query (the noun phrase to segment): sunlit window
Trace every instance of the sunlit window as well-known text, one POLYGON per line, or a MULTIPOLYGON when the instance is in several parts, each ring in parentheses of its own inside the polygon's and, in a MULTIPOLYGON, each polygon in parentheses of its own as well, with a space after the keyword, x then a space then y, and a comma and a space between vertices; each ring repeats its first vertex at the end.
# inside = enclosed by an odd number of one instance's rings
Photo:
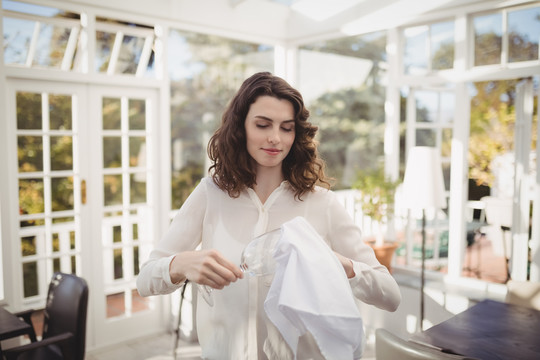
POLYGON ((404 61, 405 69, 405 73, 410 74, 421 74, 427 72, 428 68, 428 50, 429 26, 417 26, 419 27, 408 28, 404 31, 405 41, 404 61))
POLYGON ((404 53, 404 66, 406 74, 417 75, 424 74, 431 71, 435 71, 453 68, 454 56, 454 22, 451 21, 407 28, 404 31, 405 44, 404 53))
MULTIPOLYGON (((40 6, 12 1, 3 1, 3 7, 5 15, 3 19, 4 46, 4 64, 32 68, 51 68, 66 71, 86 72, 90 69, 82 69, 83 60, 82 55, 85 51, 81 47, 80 39, 84 31, 88 31, 82 27, 80 14, 76 14, 49 7, 40 6)), ((154 50, 155 36, 153 27, 137 24, 123 22, 105 18, 96 18, 96 46, 94 59, 95 67, 95 72, 111 75, 131 75, 137 77, 155 77, 154 66, 155 55, 154 50)))
POLYGON ((474 17, 474 40, 475 38, 474 65, 477 66, 495 64, 501 63, 502 43, 502 13, 474 17))
POLYGON ((539 60, 540 22, 540 7, 534 7, 532 8, 480 15, 473 18, 474 38, 475 42, 474 47, 474 65, 479 66, 520 62, 525 61, 539 60), (508 45, 505 48, 505 39, 508 45))
POLYGON ((433 70, 453 69, 454 53, 454 22, 444 22, 431 25, 431 61, 433 70))
POLYGON ((6 15, 3 19, 4 45, 4 61, 6 65, 13 65, 29 67, 55 68, 66 71, 73 70, 76 63, 77 49, 81 27, 78 14, 67 13, 45 7, 20 5, 16 2, 9 1, 3 3, 6 15), (44 15, 33 15, 40 12, 44 15), (46 16, 52 14, 55 16, 46 16))
POLYGON ((172 30, 169 35, 168 71, 171 85, 171 109, 172 207, 177 210, 198 182, 206 174, 210 164, 206 152, 207 142, 220 122, 222 114, 227 104, 245 79, 254 73, 260 71, 274 71, 274 47, 262 44, 242 42, 220 37, 185 31, 172 30))
POLYGON ((152 77, 154 73, 154 44, 155 38, 153 29, 145 26, 134 24, 124 24, 105 19, 99 19, 96 25, 96 44, 95 67, 96 72, 105 73, 110 75, 119 74, 123 74, 134 75, 138 77, 152 77))
POLYGON ((327 164, 329 174, 337 180, 336 189, 348 188, 357 180, 359 169, 374 169, 381 166, 384 155, 384 112, 385 92, 383 91, 387 68, 386 57, 386 31, 307 44, 301 47, 298 58, 299 88, 311 113, 311 121, 319 127, 320 152, 327 164))
POLYGON ((511 12, 508 14, 509 55, 509 62, 526 61, 539 59, 540 22, 540 7, 511 12))

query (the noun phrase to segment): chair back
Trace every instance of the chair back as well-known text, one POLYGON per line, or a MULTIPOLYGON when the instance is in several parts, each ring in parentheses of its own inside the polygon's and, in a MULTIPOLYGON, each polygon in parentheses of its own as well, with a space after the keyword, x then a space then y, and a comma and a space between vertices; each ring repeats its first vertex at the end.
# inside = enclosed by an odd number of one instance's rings
POLYGON ((435 348, 431 348, 420 344, 405 340, 384 329, 381 328, 376 330, 376 337, 375 352, 377 360, 429 360, 448 359, 460 360, 472 359, 464 356, 445 353, 435 348))
POLYGON ((507 283, 507 293, 505 301, 508 303, 527 307, 535 309, 540 311, 540 283, 531 281, 523 281, 509 280, 507 283))
POLYGON ((70 332, 74 335, 73 344, 73 349, 75 349, 75 359, 80 360, 84 359, 85 350, 86 328, 88 300, 88 286, 85 280, 73 274, 68 274, 57 272, 53 276, 49 286, 46 304, 44 312, 43 339, 66 332, 70 332))

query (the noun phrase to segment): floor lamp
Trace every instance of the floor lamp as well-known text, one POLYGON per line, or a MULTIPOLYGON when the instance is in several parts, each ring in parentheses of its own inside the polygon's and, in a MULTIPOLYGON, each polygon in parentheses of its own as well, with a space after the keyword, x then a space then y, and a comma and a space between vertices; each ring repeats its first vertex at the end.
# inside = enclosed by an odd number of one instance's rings
POLYGON ((422 245, 420 310, 420 330, 423 331, 424 309, 425 262, 425 257, 426 235, 425 229, 426 225, 426 210, 436 210, 446 207, 446 199, 442 168, 440 158, 440 150, 434 147, 418 146, 410 149, 407 160, 403 186, 403 191, 404 205, 415 213, 421 210, 422 218, 422 245))

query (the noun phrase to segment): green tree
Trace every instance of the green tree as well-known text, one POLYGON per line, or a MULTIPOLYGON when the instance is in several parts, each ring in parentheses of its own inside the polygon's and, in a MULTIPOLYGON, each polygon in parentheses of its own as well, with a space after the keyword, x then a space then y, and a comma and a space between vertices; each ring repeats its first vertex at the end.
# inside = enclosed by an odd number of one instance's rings
POLYGON ((176 30, 172 32, 171 45, 181 47, 186 56, 179 59, 170 59, 171 87, 171 141, 173 165, 172 172, 172 208, 179 208, 199 181, 206 173, 205 163, 206 159, 206 142, 218 126, 225 107, 246 77, 257 71, 273 71, 273 63, 272 48, 263 45, 236 41, 216 36, 176 30), (174 76, 177 71, 182 76, 174 76), (268 64, 266 59, 272 59, 268 64))
POLYGON ((384 122, 385 118, 384 112, 385 90, 381 80, 385 72, 381 64, 386 61, 386 32, 381 32, 362 36, 348 37, 305 45, 302 49, 371 60, 372 64, 371 71, 363 84, 326 93, 320 96, 308 105, 311 115, 311 121, 319 127, 319 150, 328 167, 328 173, 337 180, 336 188, 349 188, 356 179, 358 170, 363 169, 378 168, 383 157, 384 122))

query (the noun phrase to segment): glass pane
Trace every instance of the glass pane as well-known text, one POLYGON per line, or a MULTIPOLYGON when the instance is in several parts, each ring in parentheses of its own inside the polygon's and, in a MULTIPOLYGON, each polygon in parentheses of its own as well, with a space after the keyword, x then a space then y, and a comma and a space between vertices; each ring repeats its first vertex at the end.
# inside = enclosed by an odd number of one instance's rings
POLYGON ((103 213, 103 217, 116 217, 124 215, 122 214, 124 213, 120 210, 121 211, 106 211, 103 213))
POLYGON ((22 130, 33 129, 42 129, 42 97, 40 93, 21 92, 17 92, 16 98, 17 108, 17 128, 22 130))
POLYGON ((442 137, 441 152, 441 156, 446 157, 450 157, 451 155, 451 149, 452 133, 452 129, 442 129, 442 137))
POLYGON ((57 217, 52 219, 52 223, 55 224, 70 222, 74 222, 74 217, 57 217))
POLYGON ((53 233, 52 236, 52 246, 51 250, 52 252, 56 252, 60 251, 60 241, 58 233, 53 233))
POLYGON ((129 130, 144 130, 146 126, 146 101, 143 99, 129 99, 129 130))
POLYGON ((118 225, 113 227, 113 243, 118 243, 122 242, 122 235, 121 226, 118 225))
POLYGON ((139 239, 138 232, 138 224, 133 224, 132 229, 132 236, 133 240, 135 240, 139 239))
POLYGON ((53 272, 57 272, 61 271, 61 267, 60 258, 54 258, 52 259, 53 267, 53 272))
POLYGON ((274 47, 259 44, 242 42, 220 37, 192 32, 173 30, 169 31, 168 73, 171 85, 171 116, 172 180, 172 207, 177 209, 189 194, 205 172, 206 150, 205 134, 212 134, 219 124, 223 110, 245 78, 257 71, 274 71, 274 47))
POLYGON ((540 7, 509 12, 508 20, 509 52, 509 62, 527 61, 532 60, 537 60, 539 55, 540 25, 540 7))
POLYGON ((131 167, 141 167, 146 166, 146 137, 129 137, 130 158, 129 162, 131 167))
POLYGON ((474 53, 475 54, 474 61, 475 66, 498 64, 501 62, 502 43, 502 15, 499 13, 489 15, 474 17, 475 44, 474 53))
POLYGON ((122 205, 122 175, 104 175, 104 206, 117 205, 122 205))
POLYGON ((427 49, 428 43, 428 26, 419 26, 417 27, 407 28, 404 32, 405 38, 404 65, 406 74, 422 74, 426 72, 428 67, 428 53, 427 49))
POLYGON ((113 47, 116 34, 100 31, 96 31, 96 55, 95 62, 96 66, 95 70, 99 72, 107 72, 108 67, 109 65, 111 52, 113 47))
POLYGON ((131 174, 130 179, 131 194, 130 201, 132 203, 146 203, 146 172, 140 172, 139 173, 131 174))
POLYGON ((147 310, 150 309, 150 304, 151 298, 149 297, 144 297, 140 296, 137 290, 132 290, 132 312, 134 313, 147 310))
POLYGON ((60 177, 58 178, 51 178, 51 205, 52 211, 74 210, 74 198, 73 177, 60 177))
POLYGON ((68 28, 57 26, 50 24, 40 23, 40 30, 36 47, 36 52, 33 61, 33 65, 48 67, 59 68, 62 64, 69 37, 72 30, 68 28))
POLYGON ((468 159, 469 165, 469 178, 474 180, 475 184, 489 187, 489 194, 495 196, 513 198, 514 165, 516 113, 514 104, 516 97, 516 85, 519 80, 508 80, 506 81, 490 81, 474 83, 474 96, 471 100, 470 130, 468 159))
POLYGON ((385 31, 375 33, 332 40, 315 42, 302 46, 298 55, 299 89, 311 114, 310 120, 319 127, 320 144, 319 149, 328 166, 328 174, 337 180, 336 189, 349 188, 356 180, 359 169, 376 168, 384 157, 384 99, 383 90, 388 69, 382 64, 386 62, 386 51, 387 37, 385 31))
POLYGON ((19 205, 21 214, 36 214, 44 212, 44 196, 43 179, 19 179, 19 205))
POLYGON ((76 232, 72 231, 69 233, 70 239, 70 250, 74 250, 76 247, 75 233, 76 232))
POLYGON ((44 219, 33 219, 31 220, 25 220, 20 222, 20 226, 21 228, 25 227, 34 226, 41 226, 45 225, 45 223, 44 219))
POLYGON ((114 265, 113 263, 114 269, 114 278, 115 280, 123 278, 123 260, 122 256, 123 250, 121 249, 115 249, 113 250, 114 258, 114 265))
POLYGON ((22 263, 23 268, 24 290, 24 296, 25 298, 38 295, 38 283, 37 266, 37 262, 32 262, 28 263, 22 263))
POLYGON ((417 129, 416 132, 416 146, 425 146, 436 147, 436 134, 435 130, 427 129, 417 129))
POLYGON ((445 22, 443 23, 433 24, 431 27, 431 45, 432 69, 435 70, 449 69, 453 68, 454 54, 454 22, 445 22))
POLYGON ((114 168, 121 167, 122 163, 121 154, 121 137, 103 137, 103 168, 114 168))
POLYGON ((431 91, 416 91, 415 94, 417 110, 416 111, 416 122, 438 122, 439 118, 438 114, 439 106, 439 93, 431 91))
POLYGON ((72 100, 71 96, 67 95, 53 95, 49 95, 50 125, 50 130, 72 130, 72 100))
POLYGON ((4 40, 3 44, 4 50, 4 61, 6 65, 14 64, 25 65, 28 54, 28 47, 31 41, 36 21, 17 19, 5 17, 3 19, 3 28, 4 40))
POLYGON ((55 171, 64 170, 73 170, 73 148, 72 137, 68 136, 51 136, 50 139, 51 153, 51 157, 50 161, 51 165, 51 170, 55 171))
POLYGON ((71 256, 71 273, 76 274, 77 272, 76 260, 76 256, 71 256))
POLYGON ((443 173, 443 177, 445 185, 445 190, 448 191, 450 190, 450 186, 451 168, 451 164, 447 163, 443 163, 442 165, 443 173))
POLYGON ((21 252, 23 257, 26 256, 36 255, 37 254, 36 243, 36 237, 34 236, 29 236, 21 238, 21 252))
POLYGON ((441 92, 440 95, 440 122, 444 124, 450 124, 454 122, 455 106, 455 93, 441 92))
POLYGON ((139 263, 139 247, 137 246, 136 245, 133 249, 133 256, 134 266, 133 273, 134 275, 138 275, 140 270, 139 263))
POLYGON ((18 156, 19 172, 30 172, 43 171, 43 140, 41 136, 18 136, 18 156))
POLYGON ((140 56, 144 45, 145 39, 140 37, 130 36, 125 35, 122 40, 122 43, 118 59, 116 66, 115 73, 120 74, 136 74, 137 66, 140 60, 140 56))
POLYGON ((30 14, 47 17, 75 18, 78 19, 81 17, 78 14, 70 13, 51 7, 26 3, 22 4, 18 1, 8 0, 2 0, 2 7, 3 9, 21 13, 30 14))
POLYGON ((102 108, 103 126, 103 130, 117 130, 121 129, 121 103, 120 98, 103 98, 102 108))
POLYGON ((125 294, 122 292, 114 294, 107 295, 106 299, 107 305, 107 318, 110 318, 124 315, 125 311, 125 294))

